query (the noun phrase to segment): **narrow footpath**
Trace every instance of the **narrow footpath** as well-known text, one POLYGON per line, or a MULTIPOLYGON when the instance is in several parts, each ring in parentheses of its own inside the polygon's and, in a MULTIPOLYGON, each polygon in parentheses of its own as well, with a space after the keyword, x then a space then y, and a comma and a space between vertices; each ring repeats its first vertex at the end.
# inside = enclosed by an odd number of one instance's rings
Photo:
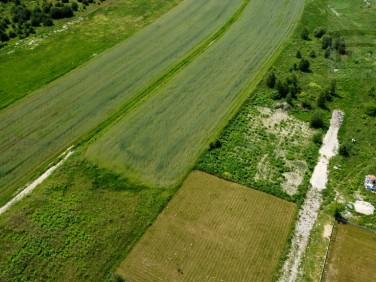
POLYGON ((73 153, 69 147, 60 157, 64 157, 57 164, 51 167, 47 170, 44 173, 31 183, 26 186, 22 191, 7 203, 4 206, 0 207, 0 215, 4 213, 6 211, 14 204, 19 201, 33 190, 40 184, 49 176, 68 159, 73 153))
POLYGON ((344 113, 338 110, 334 110, 332 116, 329 129, 326 134, 319 152, 320 156, 317 164, 313 172, 310 182, 311 185, 307 193, 306 198, 299 212, 298 219, 296 223, 290 250, 287 259, 284 264, 282 271, 282 275, 279 281, 284 282, 291 282, 296 281, 299 271, 299 267, 303 255, 306 249, 310 235, 318 214, 322 201, 321 191, 325 189, 328 181, 328 168, 329 160, 337 154, 339 145, 337 136, 344 117, 344 113))

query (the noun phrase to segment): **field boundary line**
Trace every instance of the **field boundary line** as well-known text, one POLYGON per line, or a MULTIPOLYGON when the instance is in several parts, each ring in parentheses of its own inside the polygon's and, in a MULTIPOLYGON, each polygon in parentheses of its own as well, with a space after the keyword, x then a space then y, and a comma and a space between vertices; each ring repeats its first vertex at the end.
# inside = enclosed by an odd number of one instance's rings
POLYGON ((329 242, 327 248, 325 257, 321 273, 319 281, 321 282, 323 281, 324 273, 326 266, 328 256, 330 249, 333 236, 336 220, 334 220, 332 226, 332 230, 329 238, 329 242))
POLYGON ((376 233, 376 230, 374 229, 368 228, 364 226, 354 223, 353 223, 342 218, 336 218, 336 220, 341 222, 345 224, 349 224, 363 229, 376 233))
POLYGON ((135 94, 130 100, 126 102, 108 118, 93 129, 91 130, 82 137, 78 139, 78 146, 87 143, 96 136, 97 137, 113 126, 125 116, 135 109, 146 99, 152 96, 156 92, 158 88, 166 84, 182 70, 186 67, 213 45, 222 37, 241 16, 251 0, 243 0, 242 4, 223 26, 218 29, 213 35, 205 39, 200 43, 180 61, 173 65, 164 72, 153 82, 135 94))

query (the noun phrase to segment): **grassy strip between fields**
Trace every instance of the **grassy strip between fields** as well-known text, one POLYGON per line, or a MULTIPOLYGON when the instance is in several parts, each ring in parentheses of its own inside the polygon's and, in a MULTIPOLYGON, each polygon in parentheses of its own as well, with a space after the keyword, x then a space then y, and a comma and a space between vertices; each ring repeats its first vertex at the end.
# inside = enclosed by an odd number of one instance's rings
POLYGON ((211 37, 206 39, 197 46, 179 62, 168 69, 164 72, 153 82, 145 88, 135 94, 130 100, 126 102, 110 117, 95 128, 86 134, 78 141, 78 145, 82 145, 90 141, 91 142, 101 134, 102 134, 118 121, 126 114, 128 114, 147 98, 154 94, 157 89, 162 87, 178 73, 200 55, 216 40, 222 37, 225 33, 236 21, 240 17, 250 0, 244 0, 243 3, 230 19, 217 31, 211 37))

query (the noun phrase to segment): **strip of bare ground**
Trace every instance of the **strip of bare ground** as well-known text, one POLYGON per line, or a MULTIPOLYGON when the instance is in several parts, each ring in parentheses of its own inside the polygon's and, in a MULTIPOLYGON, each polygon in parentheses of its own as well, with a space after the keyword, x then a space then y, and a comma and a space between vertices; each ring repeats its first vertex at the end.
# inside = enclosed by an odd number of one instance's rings
POLYGON ((299 271, 299 266, 303 255, 307 246, 310 234, 317 217, 319 209, 322 203, 322 197, 320 192, 325 189, 328 179, 328 166, 330 158, 336 155, 339 147, 338 138, 337 138, 339 129, 343 120, 344 113, 338 110, 334 110, 332 116, 330 123, 330 127, 325 136, 320 151, 320 156, 317 164, 314 170, 310 181, 311 185, 309 189, 305 200, 299 212, 298 219, 296 223, 290 250, 287 259, 284 264, 281 277, 279 281, 288 282, 296 281, 299 271))
POLYGON ((3 206, 0 209, 0 215, 4 213, 6 211, 14 204, 19 201, 25 196, 28 194, 40 184, 49 176, 68 159, 73 153, 73 151, 69 150, 72 148, 70 148, 64 152, 60 157, 64 157, 57 164, 51 167, 47 170, 44 173, 31 183, 27 185, 25 189, 24 189, 17 195, 3 206))

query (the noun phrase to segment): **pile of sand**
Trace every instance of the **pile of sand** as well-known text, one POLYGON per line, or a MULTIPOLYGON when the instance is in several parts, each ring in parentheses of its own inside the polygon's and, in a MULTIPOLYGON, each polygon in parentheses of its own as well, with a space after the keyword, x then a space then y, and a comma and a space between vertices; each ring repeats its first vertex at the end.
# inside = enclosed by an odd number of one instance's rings
POLYGON ((373 205, 372 204, 368 202, 362 201, 357 200, 354 204, 355 211, 359 213, 361 213, 367 215, 372 215, 374 213, 374 209, 375 209, 373 205))

